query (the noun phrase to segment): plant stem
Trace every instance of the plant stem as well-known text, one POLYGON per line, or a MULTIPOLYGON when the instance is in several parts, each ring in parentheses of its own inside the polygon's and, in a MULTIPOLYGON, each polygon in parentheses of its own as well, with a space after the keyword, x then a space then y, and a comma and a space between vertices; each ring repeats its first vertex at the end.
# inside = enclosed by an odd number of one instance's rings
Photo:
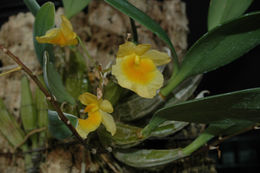
POLYGON ((40 7, 36 0, 24 0, 24 2, 27 7, 31 12, 35 17, 37 13, 40 8, 40 7))
POLYGON ((91 61, 95 60, 92 58, 94 57, 91 57, 85 46, 79 36, 77 36, 77 38, 81 47, 82 47, 84 52, 91 61))
POLYGON ((131 26, 133 37, 133 42, 136 44, 138 44, 138 35, 136 27, 135 22, 132 18, 128 18, 130 19, 131 26))
POLYGON ((60 108, 58 103, 54 97, 50 94, 46 88, 45 88, 37 77, 38 76, 34 75, 32 71, 20 61, 20 59, 13 54, 7 49, 1 45, 0 44, 0 49, 12 59, 20 66, 21 66, 23 71, 28 74, 35 83, 44 94, 47 99, 48 100, 49 100, 55 110, 60 118, 64 123, 71 131, 78 140, 85 146, 85 142, 84 141, 73 126, 72 126, 70 122, 64 115, 60 108))
POLYGON ((160 94, 165 97, 167 97, 179 84, 183 81, 183 77, 181 75, 173 74, 169 81, 169 82, 165 87, 160 90, 160 94))
POLYGON ((199 148, 205 144, 211 139, 215 136, 214 135, 209 133, 203 133, 198 137, 190 144, 181 150, 183 151, 183 154, 187 156, 191 154, 199 148))

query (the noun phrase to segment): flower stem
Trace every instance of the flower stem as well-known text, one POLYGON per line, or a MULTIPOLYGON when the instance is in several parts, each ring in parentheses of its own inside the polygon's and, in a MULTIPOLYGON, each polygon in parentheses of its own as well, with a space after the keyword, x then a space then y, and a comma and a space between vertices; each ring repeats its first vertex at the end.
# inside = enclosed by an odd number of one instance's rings
POLYGON ((95 60, 92 58, 94 57, 91 57, 85 46, 79 36, 77 36, 77 38, 81 47, 82 47, 84 52, 91 61, 95 60))
POLYGON ((132 18, 128 18, 130 19, 131 26, 133 37, 133 42, 136 44, 138 44, 138 35, 136 27, 135 22, 132 18))
POLYGON ((60 108, 58 103, 54 97, 48 91, 42 84, 38 78, 33 73, 24 63, 22 63, 20 59, 13 54, 7 49, 1 45, 0 44, 0 49, 12 59, 20 66, 25 73, 27 73, 30 77, 44 94, 48 101, 50 101, 50 102, 60 118, 64 123, 71 131, 74 135, 81 143, 81 144, 85 146, 85 142, 84 141, 73 126, 72 126, 70 122, 64 115, 60 108))
POLYGON ((169 80, 169 83, 163 88, 161 89, 160 94, 165 97, 167 97, 178 85, 182 82, 184 78, 181 76, 183 75, 179 75, 177 74, 175 72, 169 80))
POLYGON ((184 152, 182 153, 187 156, 191 154, 205 144, 211 139, 215 136, 214 135, 209 133, 202 133, 201 135, 196 138, 193 142, 181 150, 184 152))

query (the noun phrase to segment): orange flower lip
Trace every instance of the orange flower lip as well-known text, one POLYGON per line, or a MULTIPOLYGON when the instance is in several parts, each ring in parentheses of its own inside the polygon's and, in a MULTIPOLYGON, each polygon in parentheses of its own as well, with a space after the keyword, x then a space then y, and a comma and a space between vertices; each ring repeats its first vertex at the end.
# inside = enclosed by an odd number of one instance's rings
POLYGON ((133 54, 133 55, 128 56, 122 64, 122 70, 126 77, 130 80, 137 83, 142 84, 144 85, 149 83, 154 77, 155 76, 154 71, 157 69, 151 59, 139 59, 141 58, 137 55, 133 54))
POLYGON ((111 103, 107 100, 97 99, 97 96, 94 95, 88 92, 82 93, 79 97, 80 102, 84 105, 86 105, 86 107, 84 110, 85 113, 88 113, 88 118, 84 119, 78 119, 78 124, 76 129, 78 133, 79 133, 81 137, 86 138, 89 133, 96 130, 100 125, 102 123, 109 132, 113 135, 116 133, 116 126, 113 117, 109 113, 113 113, 113 108, 111 103))

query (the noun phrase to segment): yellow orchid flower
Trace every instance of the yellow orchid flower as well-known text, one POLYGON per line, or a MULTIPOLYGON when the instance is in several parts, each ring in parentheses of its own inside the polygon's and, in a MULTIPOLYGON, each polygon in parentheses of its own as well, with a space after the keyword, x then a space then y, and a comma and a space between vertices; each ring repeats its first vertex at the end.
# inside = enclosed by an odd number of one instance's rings
POLYGON ((117 55, 116 64, 112 66, 112 74, 117 78, 119 85, 123 87, 131 90, 135 92, 139 95, 146 98, 151 98, 155 96, 158 89, 162 87, 163 83, 163 76, 159 70, 156 67, 170 62, 170 58, 168 54, 151 49, 151 45, 147 44, 142 44, 136 45, 131 42, 127 42, 119 46, 117 55))
POLYGON ((77 132, 79 133, 82 138, 86 138, 88 134, 89 133, 96 130, 100 125, 102 123, 105 127, 107 131, 111 133, 113 136, 116 132, 116 127, 115 122, 113 118, 109 113, 113 113, 113 108, 111 103, 107 100, 98 99, 100 100, 98 100, 96 96, 88 92, 86 92, 79 96, 79 99, 82 104, 86 105, 86 107, 84 110, 84 112, 88 113, 88 118, 86 119, 78 119, 78 125, 76 128, 77 132))
POLYGON ((47 31, 44 36, 36 37, 36 40, 40 43, 44 43, 55 44, 61 46, 61 47, 70 45, 74 45, 78 44, 77 36, 75 32, 73 32, 73 29, 71 24, 69 20, 63 15, 61 15, 61 20, 62 20, 60 28, 54 28, 47 31))

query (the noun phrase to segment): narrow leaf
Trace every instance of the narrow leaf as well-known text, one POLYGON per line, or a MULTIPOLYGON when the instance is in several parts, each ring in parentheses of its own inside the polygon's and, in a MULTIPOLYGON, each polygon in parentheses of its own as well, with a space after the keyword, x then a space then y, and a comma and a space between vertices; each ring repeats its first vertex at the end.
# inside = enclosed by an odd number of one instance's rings
POLYGON ((229 93, 199 99, 183 102, 182 103, 169 105, 157 111, 154 115, 152 119, 142 132, 147 133, 158 126, 161 123, 167 120, 184 121, 188 122, 203 123, 215 123, 222 124, 227 121, 229 125, 232 123, 235 125, 242 121, 245 126, 252 125, 249 122, 255 123, 260 122, 260 110, 259 106, 260 98, 260 88, 253 88, 255 89, 250 89, 229 93))
POLYGON ((147 15, 143 12, 134 6, 126 0, 105 0, 105 2, 106 2, 118 10, 135 20, 146 27, 154 33, 160 38, 169 46, 171 50, 173 55, 174 61, 175 70, 177 71, 178 65, 178 60, 177 55, 173 46, 168 36, 164 30, 160 27, 160 25, 153 20, 147 15))
POLYGON ((225 120, 229 119, 230 120, 234 119, 237 120, 246 120, 251 121, 256 123, 260 121, 260 109, 259 105, 260 101, 260 88, 253 88, 255 89, 250 89, 234 92, 213 96, 203 98, 189 101, 174 105, 168 106, 157 111, 154 115, 155 117, 158 116, 163 117, 169 120, 184 121, 188 122, 205 123, 211 123, 225 120))
POLYGON ((208 30, 210 30, 218 25, 223 23, 229 20, 231 20, 238 17, 244 13, 251 4, 254 1, 252 0, 211 0, 210 3, 208 17, 208 30))
POLYGON ((44 55, 44 61, 43 70, 44 80, 47 87, 51 94, 53 94, 60 103, 67 102, 72 103, 70 104, 75 104, 75 102, 73 98, 65 89, 62 83, 62 80, 59 74, 56 70, 53 64, 49 61, 49 57, 47 52, 45 52, 44 55))
MULTIPOLYGON (((37 87, 35 93, 35 101, 37 114, 38 122, 38 126, 39 128, 48 127, 48 106, 47 101, 44 94, 43 94, 41 90, 37 87)), ((44 145, 47 139, 47 129, 46 131, 40 132, 39 137, 39 142, 40 146, 44 145)))
POLYGON ((166 96, 181 82, 188 77, 194 75, 203 73, 208 72, 225 65, 231 62, 240 57, 247 52, 257 46, 260 42, 260 12, 248 14, 236 19, 217 27, 210 31, 199 39, 189 50, 185 56, 180 70, 176 76, 172 78, 170 82, 166 87, 161 90, 161 93, 166 96))
POLYGON ((2 99, 0 97, 0 131, 3 136, 7 139, 10 144, 14 147, 18 146, 23 140, 25 135, 24 134, 24 133, 14 118, 7 110, 2 99))
MULTIPOLYGON (((48 118, 49 122, 48 129, 52 136, 60 140, 65 139, 73 135, 72 134, 72 133, 68 127, 60 120, 57 112, 48 110, 48 118)), ((65 117, 69 119, 72 125, 72 126, 76 127, 78 122, 78 118, 75 116, 70 114, 64 113, 65 117)))
POLYGON ((48 30, 54 27, 55 13, 55 7, 53 3, 52 2, 48 2, 41 6, 41 7, 38 11, 36 16, 35 19, 33 30, 33 40, 36 53, 38 59, 41 65, 43 65, 43 59, 44 51, 48 51, 48 52, 50 56, 50 59, 53 63, 54 59, 53 46, 49 44, 42 44, 37 42, 36 37, 37 36, 41 36, 45 34, 48 30))
POLYGON ((88 4, 91 0, 62 0, 64 6, 65 14, 67 18, 71 18, 72 17, 84 9, 88 4))
POLYGON ((36 119, 37 121, 36 114, 35 106, 33 103, 31 90, 29 84, 29 82, 26 76, 23 76, 22 80, 21 81, 21 117, 23 125, 23 126, 26 132, 28 132, 38 127, 37 126, 36 119))

